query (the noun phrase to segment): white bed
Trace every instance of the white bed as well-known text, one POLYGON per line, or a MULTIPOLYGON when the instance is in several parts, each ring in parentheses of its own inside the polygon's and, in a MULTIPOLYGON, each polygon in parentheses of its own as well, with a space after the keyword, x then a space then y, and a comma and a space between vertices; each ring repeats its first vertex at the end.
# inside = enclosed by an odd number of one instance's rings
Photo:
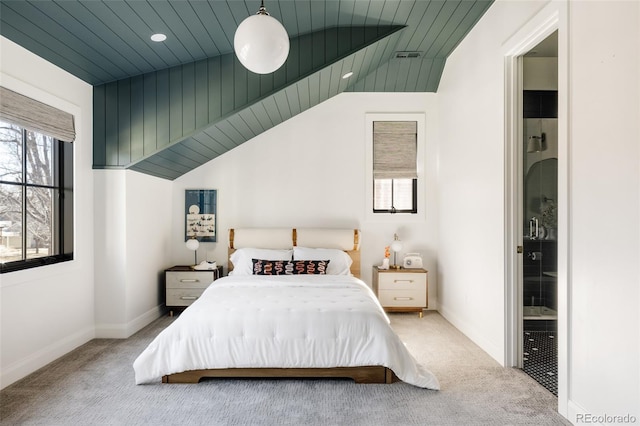
MULTIPOLYGON (((350 377, 359 382, 389 383, 398 379, 422 388, 439 389, 438 381, 428 370, 418 364, 392 329, 388 318, 371 290, 364 282, 348 273, 336 275, 252 275, 238 269, 240 254, 270 254, 269 250, 247 249, 235 254, 236 270, 231 275, 217 280, 167 328, 158 335, 134 362, 136 384, 156 382, 196 382, 205 377, 350 377)), ((333 254, 330 250, 296 250, 296 255, 333 254)), ((328 264, 338 268, 341 260, 334 257, 328 264)), ((234 236, 231 232, 230 253, 235 253, 234 236)), ((289 249, 279 247, 282 252, 275 255, 285 258, 289 249)), ((244 244, 259 245, 253 237, 244 244)), ((268 244, 279 246, 272 238, 268 244)))

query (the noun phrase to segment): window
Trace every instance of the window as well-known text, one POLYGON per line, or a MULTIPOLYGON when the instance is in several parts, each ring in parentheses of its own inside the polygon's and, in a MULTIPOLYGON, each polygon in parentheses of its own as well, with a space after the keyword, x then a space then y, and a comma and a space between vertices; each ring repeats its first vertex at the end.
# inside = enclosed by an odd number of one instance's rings
POLYGON ((417 213, 417 179, 374 179, 374 202, 373 211, 376 213, 417 213))
MULTIPOLYGON (((21 109, 2 100, 0 126, 0 273, 10 272, 73 259, 73 144, 48 135, 55 132, 45 132, 52 120, 47 120, 44 126, 35 125, 25 126, 19 117, 14 121, 7 110, 15 111, 21 109), (36 128, 43 131, 30 130, 36 128)), ((30 110, 30 117, 43 118, 37 113, 47 110, 38 102, 40 111, 30 110)), ((1 88, 3 98, 8 90, 1 88)))
POLYGON ((417 213, 417 128, 417 121, 373 121, 373 213, 417 213))

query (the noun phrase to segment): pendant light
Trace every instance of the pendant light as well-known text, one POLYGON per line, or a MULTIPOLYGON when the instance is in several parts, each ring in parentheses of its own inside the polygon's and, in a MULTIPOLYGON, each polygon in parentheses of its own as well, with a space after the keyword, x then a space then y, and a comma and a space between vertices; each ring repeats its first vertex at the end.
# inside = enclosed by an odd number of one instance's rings
POLYGON ((269 15, 264 6, 263 0, 258 12, 242 21, 235 32, 234 41, 234 50, 240 62, 249 70, 258 74, 269 74, 280 68, 286 60, 289 52, 290 44, 286 30, 279 21, 269 15))

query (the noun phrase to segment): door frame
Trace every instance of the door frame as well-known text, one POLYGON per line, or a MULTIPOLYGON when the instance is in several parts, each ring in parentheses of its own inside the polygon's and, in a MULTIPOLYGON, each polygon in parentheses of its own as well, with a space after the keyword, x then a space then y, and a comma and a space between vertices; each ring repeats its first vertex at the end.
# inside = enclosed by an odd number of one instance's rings
POLYGON ((521 367, 522 351, 522 253, 517 252, 523 243, 522 195, 523 116, 522 111, 523 71, 522 56, 555 31, 558 31, 558 238, 557 254, 558 258, 558 330, 557 334, 558 352, 558 412, 568 418, 568 402, 570 398, 570 354, 571 328, 569 323, 570 313, 570 266, 569 262, 570 236, 570 190, 569 101, 569 38, 568 29, 569 1, 554 0, 547 4, 503 44, 505 91, 505 147, 505 192, 504 196, 505 238, 505 268, 504 272, 505 292, 505 366, 521 367))

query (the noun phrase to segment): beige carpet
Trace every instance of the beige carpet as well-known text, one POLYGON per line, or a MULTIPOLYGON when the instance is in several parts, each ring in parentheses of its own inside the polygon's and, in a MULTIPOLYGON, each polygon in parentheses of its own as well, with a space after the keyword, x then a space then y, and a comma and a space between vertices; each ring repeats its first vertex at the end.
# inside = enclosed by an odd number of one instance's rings
POLYGON ((94 340, 0 392, 0 424, 5 425, 243 425, 531 425, 571 424, 556 413, 557 399, 520 370, 503 368, 435 312, 428 312, 422 320, 413 314, 391 314, 392 324, 415 357, 439 378, 442 391, 420 389, 401 382, 389 385, 358 385, 346 380, 213 380, 194 385, 134 385, 132 364, 134 360, 155 335, 173 320, 165 316, 127 340, 94 340))

